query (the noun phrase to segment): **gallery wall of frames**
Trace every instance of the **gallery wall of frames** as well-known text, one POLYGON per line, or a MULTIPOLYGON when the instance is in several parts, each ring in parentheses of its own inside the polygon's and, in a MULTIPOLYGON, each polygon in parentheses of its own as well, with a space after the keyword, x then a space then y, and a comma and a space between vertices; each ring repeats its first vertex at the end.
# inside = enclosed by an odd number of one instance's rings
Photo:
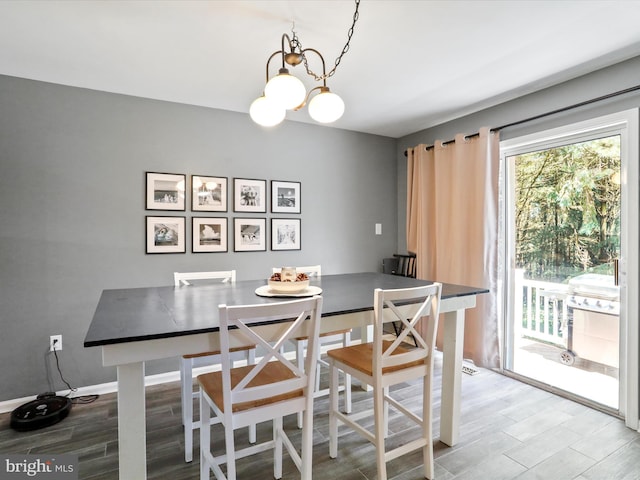
POLYGON ((231 241, 235 252, 266 251, 268 243, 271 250, 301 250, 301 217, 290 216, 301 213, 301 182, 263 179, 234 178, 230 182, 228 177, 152 172, 146 172, 146 187, 145 208, 149 211, 158 211, 157 215, 146 215, 145 222, 146 254, 187 253, 187 243, 191 243, 191 253, 216 253, 229 251, 231 241), (175 212, 187 212, 188 208, 192 213, 191 218, 175 212), (230 207, 234 214, 229 217, 230 207), (267 219, 268 209, 272 215, 267 219))

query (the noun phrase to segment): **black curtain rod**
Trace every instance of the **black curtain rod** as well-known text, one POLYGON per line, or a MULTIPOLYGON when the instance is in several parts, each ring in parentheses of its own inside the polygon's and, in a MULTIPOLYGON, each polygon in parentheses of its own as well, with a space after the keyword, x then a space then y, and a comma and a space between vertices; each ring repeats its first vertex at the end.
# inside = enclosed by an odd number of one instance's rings
MULTIPOLYGON (((503 129, 525 123, 556 114, 608 99, 635 91, 640 90, 640 85, 636 85, 628 88, 575 104, 538 115, 490 129, 491 132, 499 131, 503 129)), ((479 132, 474 134, 466 135, 465 138, 472 138, 478 136, 479 132)), ((442 143, 442 145, 450 144, 455 142, 455 138, 442 143)), ((435 145, 425 146, 425 150, 433 149, 435 145)), ((407 156, 407 150, 405 150, 403 155, 407 156)))

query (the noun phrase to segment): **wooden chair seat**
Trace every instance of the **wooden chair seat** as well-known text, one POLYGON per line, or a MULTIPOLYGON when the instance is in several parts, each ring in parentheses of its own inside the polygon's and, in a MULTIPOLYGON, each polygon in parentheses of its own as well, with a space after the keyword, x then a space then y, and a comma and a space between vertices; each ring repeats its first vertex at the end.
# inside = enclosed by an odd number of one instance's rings
MULTIPOLYGON (((248 387, 253 387, 266 385, 295 378, 291 370, 280 362, 270 362, 265 367, 252 381, 248 383, 248 387)), ((223 398, 222 375, 222 371, 211 372, 211 373, 198 376, 198 381, 205 392, 213 401, 217 405, 221 412, 224 412, 223 398)), ((232 405, 232 411, 237 412, 270 404, 297 397, 303 396, 304 392, 300 389, 286 394, 269 397, 250 402, 237 403, 232 405)), ((235 388, 239 383, 254 367, 252 366, 233 368, 230 373, 231 381, 231 387, 235 388)))
MULTIPOLYGON (((365 343, 327 351, 328 356, 369 376, 373 376, 373 343, 365 343)), ((424 365, 424 360, 415 361, 392 366, 385 367, 381 370, 383 375, 392 372, 417 366, 424 365)), ((398 347, 393 351, 391 355, 399 355, 407 352, 410 350, 403 347, 398 347)), ((393 342, 384 340, 383 343, 383 350, 390 348, 393 342)))

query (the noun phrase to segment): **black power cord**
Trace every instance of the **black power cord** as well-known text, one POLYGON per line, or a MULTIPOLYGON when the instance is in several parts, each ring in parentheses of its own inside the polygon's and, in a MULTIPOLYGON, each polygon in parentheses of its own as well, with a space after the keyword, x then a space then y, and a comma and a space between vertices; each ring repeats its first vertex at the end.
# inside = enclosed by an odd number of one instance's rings
MULTIPOLYGON (((56 367, 62 381, 69 388, 69 393, 65 396, 70 398, 73 404, 86 404, 91 403, 95 401, 99 398, 99 394, 94 394, 75 397, 69 397, 72 392, 77 392, 77 388, 71 386, 69 382, 65 379, 61 370, 57 349, 53 348, 53 353, 55 357, 56 363, 56 367)), ((54 340, 54 347, 58 340, 54 340)))
MULTIPOLYGON (((18 407, 12 411, 10 425, 15 431, 27 431, 39 429, 53 425, 61 421, 68 416, 73 404, 84 404, 94 402, 100 395, 90 395, 71 398, 70 396, 73 392, 77 392, 77 389, 71 386, 62 373, 60 365, 60 360, 55 347, 58 341, 54 340, 52 344, 57 369, 61 379, 69 389, 69 393, 64 396, 59 396, 53 391, 43 393, 37 396, 36 399, 26 403, 18 407)), ((54 390, 53 382, 50 378, 51 382, 49 387, 54 390)), ((47 372, 49 372, 49 362, 46 362, 47 366, 47 372)))

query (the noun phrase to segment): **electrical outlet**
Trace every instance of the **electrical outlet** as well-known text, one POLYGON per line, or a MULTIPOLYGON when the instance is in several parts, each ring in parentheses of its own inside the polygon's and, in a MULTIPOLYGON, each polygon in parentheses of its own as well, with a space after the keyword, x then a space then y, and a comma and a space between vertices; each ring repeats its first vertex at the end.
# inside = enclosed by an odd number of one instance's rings
POLYGON ((54 335, 50 336, 50 352, 53 352, 54 350, 59 351, 63 350, 62 349, 62 335, 54 335))

